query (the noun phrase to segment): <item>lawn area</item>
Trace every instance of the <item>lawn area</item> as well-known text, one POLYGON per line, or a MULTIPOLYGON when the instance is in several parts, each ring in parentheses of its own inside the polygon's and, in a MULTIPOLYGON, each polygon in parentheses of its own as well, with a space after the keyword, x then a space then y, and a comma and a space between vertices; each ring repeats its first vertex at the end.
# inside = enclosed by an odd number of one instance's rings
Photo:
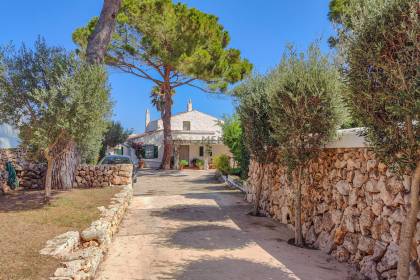
POLYGON ((100 213, 97 207, 109 205, 110 199, 122 188, 116 187, 106 187, 108 188, 85 189, 76 189, 66 192, 56 192, 50 205, 43 204, 43 191, 29 191, 0 197, 0 280, 13 279, 48 279, 58 266, 58 261, 50 257, 40 255, 39 250, 43 248, 47 240, 67 231, 72 230, 81 230, 85 228, 94 220, 98 218, 100 213))

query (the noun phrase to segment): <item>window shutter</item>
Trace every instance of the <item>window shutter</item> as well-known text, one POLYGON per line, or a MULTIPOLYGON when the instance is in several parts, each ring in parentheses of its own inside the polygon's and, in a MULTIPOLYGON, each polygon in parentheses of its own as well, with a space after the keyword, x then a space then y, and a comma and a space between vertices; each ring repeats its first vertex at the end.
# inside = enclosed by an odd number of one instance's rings
POLYGON ((152 146, 154 147, 154 158, 158 158, 158 146, 154 145, 156 146, 152 146))
POLYGON ((141 156, 144 160, 145 157, 145 154, 146 150, 144 146, 143 146, 141 150, 140 151, 141 156))

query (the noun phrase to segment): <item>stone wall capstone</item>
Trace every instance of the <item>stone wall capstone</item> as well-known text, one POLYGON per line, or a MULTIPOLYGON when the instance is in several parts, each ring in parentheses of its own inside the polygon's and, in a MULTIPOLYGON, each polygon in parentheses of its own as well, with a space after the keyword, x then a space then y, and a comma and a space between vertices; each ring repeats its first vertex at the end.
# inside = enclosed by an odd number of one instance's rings
MULTIPOLYGON (((336 257, 339 261, 352 263, 358 267, 363 275, 371 279, 395 279, 396 273, 401 226, 404 222, 407 210, 411 179, 410 174, 405 174, 399 177, 390 170, 387 166, 376 159, 374 153, 367 148, 332 148, 323 150, 318 158, 311 161, 304 169, 304 175, 302 179, 302 213, 303 233, 306 243, 336 257)), ((272 163, 265 166, 261 207, 263 212, 277 220, 288 225, 293 229, 294 217, 294 189, 288 179, 284 167, 272 163)), ((417 230, 411 253, 410 279, 420 279, 420 213, 418 214, 417 230)), ((255 190, 260 172, 258 163, 251 162, 248 181, 245 185, 246 197, 248 201, 255 201, 255 190)))

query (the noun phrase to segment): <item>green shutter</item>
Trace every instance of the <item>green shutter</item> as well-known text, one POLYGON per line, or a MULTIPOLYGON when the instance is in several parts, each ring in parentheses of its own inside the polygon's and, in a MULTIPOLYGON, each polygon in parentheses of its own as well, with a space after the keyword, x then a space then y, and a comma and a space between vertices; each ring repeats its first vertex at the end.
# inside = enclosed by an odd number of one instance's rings
POLYGON ((154 158, 158 158, 158 146, 153 146, 154 148, 154 158))
POLYGON ((141 156, 144 160, 145 156, 145 147, 143 146, 140 151, 141 156))

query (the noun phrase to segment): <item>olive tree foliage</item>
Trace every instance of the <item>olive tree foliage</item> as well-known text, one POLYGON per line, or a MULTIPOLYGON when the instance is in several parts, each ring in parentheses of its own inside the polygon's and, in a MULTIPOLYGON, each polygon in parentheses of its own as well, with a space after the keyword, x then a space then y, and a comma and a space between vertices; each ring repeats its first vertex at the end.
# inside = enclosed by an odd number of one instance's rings
POLYGON ((276 143, 272 136, 272 129, 270 121, 270 104, 269 97, 267 93, 267 78, 259 74, 255 74, 248 78, 233 90, 233 93, 237 99, 238 104, 237 108, 237 112, 243 126, 243 137, 245 144, 251 155, 251 159, 259 164, 260 174, 258 185, 256 187, 256 196, 253 214, 259 216, 259 207, 263 183, 265 165, 272 160, 275 153, 276 143))
POLYGON ((277 143, 278 159, 283 166, 287 167, 289 174, 293 174, 293 180, 295 187, 295 244, 303 247, 301 219, 301 179, 305 165, 312 159, 318 155, 320 150, 335 134, 339 121, 337 109, 338 95, 342 89, 339 73, 336 68, 329 61, 327 57, 322 55, 319 48, 313 44, 306 53, 298 53, 291 45, 285 52, 280 63, 269 75, 269 85, 268 89, 270 106, 269 115, 273 136, 277 143))
POLYGON ((249 154, 248 150, 245 146, 245 142, 243 129, 241 121, 238 115, 234 114, 232 117, 225 116, 220 124, 223 132, 223 142, 229 149, 232 154, 234 159, 238 164, 241 170, 241 178, 246 178, 247 177, 249 161, 249 154))
POLYGON ((342 43, 343 55, 346 59, 343 66, 350 91, 347 98, 353 117, 360 121, 365 128, 364 135, 371 145, 379 159, 388 164, 398 174, 412 174, 410 200, 407 216, 401 231, 399 258, 397 276, 399 280, 408 279, 409 273, 410 251, 415 230, 419 208, 420 154, 420 40, 419 4, 417 0, 399 0, 387 1, 378 6, 371 5, 376 1, 369 1, 365 4, 373 7, 374 12, 368 14, 361 5, 355 7, 356 13, 350 16, 353 23, 352 31, 342 43))
POLYGON ((353 28, 357 25, 361 23, 360 19, 363 18, 371 17, 378 14, 382 7, 394 0, 330 0, 329 7, 328 19, 332 22, 336 30, 337 34, 329 38, 330 47, 340 47, 340 43, 345 39, 345 37, 352 33, 353 28))
MULTIPOLYGON (((170 0, 124 0, 119 10, 115 30, 105 56, 105 63, 128 74, 151 81, 155 86, 151 91, 152 102, 161 113, 164 130, 164 153, 162 161, 162 168, 166 169, 170 168, 170 162, 173 151, 172 143, 171 122, 173 96, 177 87, 188 86, 200 89, 207 92, 218 92, 226 90, 228 84, 236 82, 244 78, 250 71, 252 66, 248 61, 241 58, 239 50, 228 48, 230 39, 228 33, 218 21, 217 17, 205 13, 181 3, 174 3, 170 0)), ((94 18, 84 27, 78 28, 73 34, 73 40, 84 50, 98 19, 94 18)))
POLYGON ((47 200, 50 196, 52 187, 55 182, 54 178, 63 173, 69 178, 75 175, 66 173, 69 167, 72 171, 74 160, 70 162, 61 158, 75 149, 80 152, 82 159, 88 161, 96 159, 100 146, 103 133, 106 128, 106 121, 111 109, 111 103, 109 99, 109 90, 106 71, 101 67, 88 65, 80 61, 72 54, 66 53, 62 48, 49 47, 40 39, 36 42, 34 50, 29 49, 23 45, 17 52, 8 50, 1 62, 4 70, 0 78, 0 117, 1 121, 11 124, 19 129, 22 145, 27 148, 35 158, 44 159, 48 162, 45 186, 47 200))

